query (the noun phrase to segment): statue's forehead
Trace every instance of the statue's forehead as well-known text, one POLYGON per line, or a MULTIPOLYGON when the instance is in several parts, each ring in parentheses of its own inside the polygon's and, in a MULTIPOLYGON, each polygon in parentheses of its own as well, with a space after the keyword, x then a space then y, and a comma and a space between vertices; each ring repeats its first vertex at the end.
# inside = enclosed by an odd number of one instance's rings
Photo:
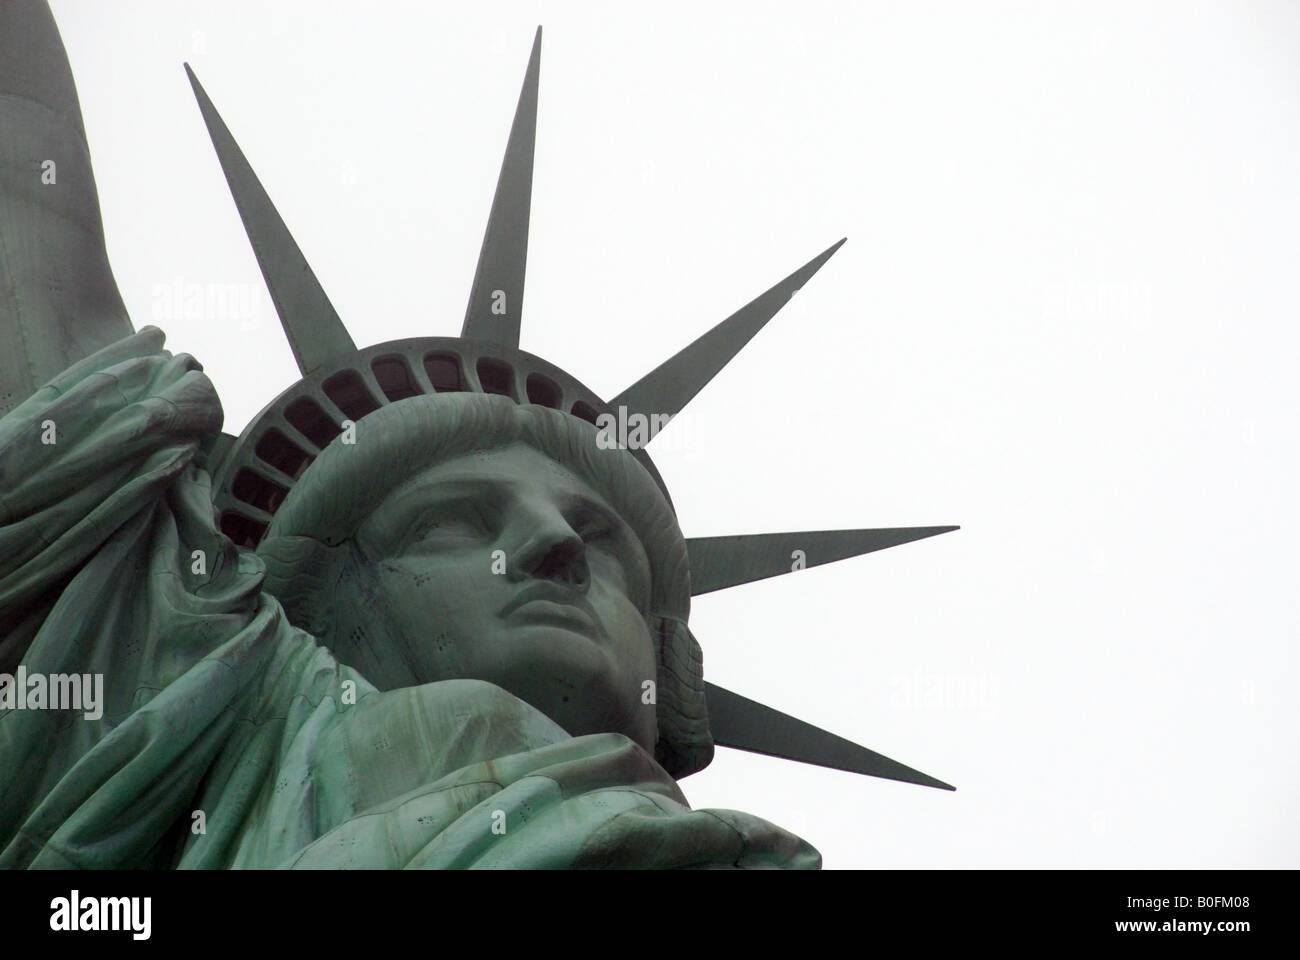
POLYGON ((387 496, 375 512, 402 511, 442 492, 454 491, 459 495, 472 496, 477 489, 484 496, 507 497, 512 493, 542 494, 569 500, 587 500, 611 509, 606 499, 572 469, 526 443, 516 442, 509 445, 482 450, 472 450, 429 465, 403 482, 387 496))

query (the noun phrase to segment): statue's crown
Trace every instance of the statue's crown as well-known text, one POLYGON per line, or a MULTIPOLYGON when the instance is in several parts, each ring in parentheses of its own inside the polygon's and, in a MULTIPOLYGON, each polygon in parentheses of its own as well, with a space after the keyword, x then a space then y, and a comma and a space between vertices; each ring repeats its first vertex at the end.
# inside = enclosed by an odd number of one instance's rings
MULTIPOLYGON (((384 406, 410 397, 458 392, 488 393, 559 410, 597 426, 599 415, 610 411, 608 405, 576 378, 543 359, 503 343, 466 338, 426 337, 391 341, 356 350, 325 363, 292 385, 265 407, 223 454, 214 478, 215 502, 222 531, 240 546, 256 548, 280 505, 317 454, 344 432, 347 422, 355 423, 384 406)), ((644 448, 628 450, 651 475, 671 505, 665 483, 644 448)))
MULTIPOLYGON (((460 337, 424 337, 400 340, 358 349, 248 162, 188 65, 187 72, 246 230, 303 377, 268 404, 236 438, 226 436, 208 452, 220 527, 236 543, 253 549, 261 541, 283 501, 315 457, 355 423, 384 406, 415 396, 466 391, 506 395, 516 401, 549 407, 596 425, 603 414, 661 425, 677 415, 841 246, 839 241, 744 306, 608 402, 557 366, 519 349, 531 197, 541 35, 538 28, 504 158, 460 337)), ((696 595, 956 530, 956 526, 818 531, 686 539, 692 594, 696 595), (803 559, 792 567, 792 553, 803 559)), ((709 723, 715 743, 845 770, 950 789, 945 783, 710 683, 707 687, 709 723)), ((630 450, 669 499, 665 483, 644 449, 630 450)))

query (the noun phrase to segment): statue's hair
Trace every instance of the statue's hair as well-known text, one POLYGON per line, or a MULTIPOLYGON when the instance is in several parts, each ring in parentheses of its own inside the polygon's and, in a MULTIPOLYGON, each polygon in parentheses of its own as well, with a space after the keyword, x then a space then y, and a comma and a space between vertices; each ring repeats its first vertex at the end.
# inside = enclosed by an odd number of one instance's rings
POLYGON ((690 592, 687 550, 673 511, 649 473, 625 450, 600 448, 593 425, 547 407, 517 404, 502 395, 467 393, 416 396, 382 407, 355 424, 355 443, 345 445, 339 437, 321 453, 286 497, 257 551, 267 566, 266 588, 280 601, 291 621, 330 643, 333 593, 344 566, 339 548, 351 542, 362 523, 400 485, 436 464, 461 456, 517 444, 529 446, 574 472, 607 500, 639 538, 649 560, 652 581, 646 620, 657 646, 656 704, 658 723, 656 758, 676 778, 706 767, 714 753, 705 704, 701 649, 688 628, 690 592))

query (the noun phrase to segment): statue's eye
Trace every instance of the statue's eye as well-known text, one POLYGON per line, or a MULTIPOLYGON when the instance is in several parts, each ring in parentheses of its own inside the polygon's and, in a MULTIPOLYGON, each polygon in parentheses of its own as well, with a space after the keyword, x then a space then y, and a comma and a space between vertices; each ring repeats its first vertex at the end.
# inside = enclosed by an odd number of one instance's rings
POLYGON ((585 543, 591 543, 612 538, 617 532, 616 526, 603 511, 584 506, 575 510, 569 520, 572 527, 585 543))
POLYGON ((459 500, 439 505, 423 514, 412 532, 412 541, 453 541, 478 540, 491 533, 493 528, 488 512, 474 500, 459 500))
POLYGON ((580 529, 577 531, 584 541, 589 543, 609 538, 614 532, 612 525, 602 519, 596 518, 588 522, 581 524, 580 529))

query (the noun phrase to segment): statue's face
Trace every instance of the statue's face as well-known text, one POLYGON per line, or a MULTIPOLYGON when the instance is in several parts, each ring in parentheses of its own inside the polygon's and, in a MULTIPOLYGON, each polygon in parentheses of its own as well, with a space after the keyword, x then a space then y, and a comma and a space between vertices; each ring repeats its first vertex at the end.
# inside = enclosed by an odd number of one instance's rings
POLYGON ((536 707, 572 734, 620 731, 652 750, 656 731, 654 706, 642 703, 643 683, 656 677, 656 653, 644 615, 650 592, 649 563, 637 537, 605 500, 569 470, 530 447, 520 444, 442 462, 397 488, 357 531, 357 577, 345 578, 340 603, 364 607, 370 657, 352 643, 354 665, 381 688, 468 677, 494 683, 536 707))

